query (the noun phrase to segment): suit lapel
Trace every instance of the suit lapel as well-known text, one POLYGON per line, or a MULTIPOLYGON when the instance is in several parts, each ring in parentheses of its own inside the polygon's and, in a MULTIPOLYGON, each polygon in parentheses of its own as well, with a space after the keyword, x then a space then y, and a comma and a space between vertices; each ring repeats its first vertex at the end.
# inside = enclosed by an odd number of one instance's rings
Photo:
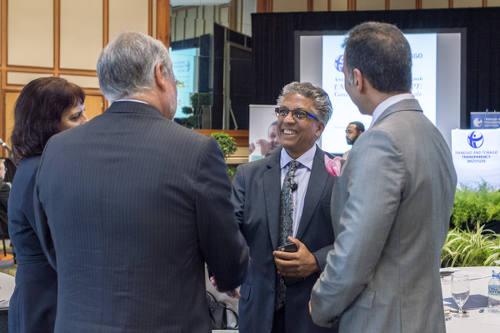
POLYGON ((267 166, 268 170, 264 172, 263 179, 264 199, 270 238, 273 248, 276 249, 278 245, 279 231, 279 215, 280 205, 281 183, 281 179, 280 156, 281 150, 279 149, 270 157, 267 166))
POLYGON ((301 218, 298 230, 296 236, 296 238, 300 239, 306 230, 311 221, 312 217, 321 198, 322 193, 328 181, 328 177, 332 177, 327 172, 324 165, 324 153, 321 149, 317 148, 315 155, 307 190, 306 194, 301 218))

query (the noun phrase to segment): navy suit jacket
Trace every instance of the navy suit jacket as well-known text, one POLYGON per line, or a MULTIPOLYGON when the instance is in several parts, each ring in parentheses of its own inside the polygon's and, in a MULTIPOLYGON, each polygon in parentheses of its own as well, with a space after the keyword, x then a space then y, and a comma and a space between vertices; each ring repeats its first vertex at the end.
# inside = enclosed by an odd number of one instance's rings
POLYGON ((248 261, 248 249, 235 221, 230 198, 231 188, 222 154, 215 140, 182 127, 163 117, 157 109, 145 104, 134 102, 114 102, 106 112, 83 125, 58 134, 50 139, 43 154, 37 178, 36 193, 37 223, 43 246, 58 274, 58 303, 55 332, 129 332, 208 332, 210 328, 205 289, 204 261, 209 265, 220 287, 226 290, 237 287, 243 281, 248 261))
MULTIPOLYGON (((242 333, 268 333, 272 331, 275 298, 276 268, 272 251, 278 248, 281 181, 280 154, 279 148, 265 159, 238 166, 233 183, 233 192, 232 199, 240 228, 250 248, 250 261, 247 277, 240 289, 241 297, 239 303, 240 326, 238 330, 242 333)), ((314 254, 321 269, 325 266, 327 253, 333 247, 334 237, 330 214, 330 200, 334 177, 327 173, 324 164, 324 152, 317 147, 306 194, 303 211, 296 237, 314 254)), ((332 332, 332 329, 321 328, 313 324, 308 311, 308 304, 312 287, 320 274, 316 272, 302 281, 287 287, 285 311, 286 332, 308 333, 315 332, 332 332)))
POLYGON ((57 274, 49 264, 41 246, 35 230, 35 219, 33 205, 33 193, 36 174, 41 156, 28 157, 20 160, 13 182, 8 204, 9 230, 11 241, 14 247, 18 266, 15 279, 16 283, 14 292, 10 300, 8 318, 9 332, 14 333, 27 332, 25 333, 36 332, 46 333, 53 332, 56 313, 57 295, 57 274))

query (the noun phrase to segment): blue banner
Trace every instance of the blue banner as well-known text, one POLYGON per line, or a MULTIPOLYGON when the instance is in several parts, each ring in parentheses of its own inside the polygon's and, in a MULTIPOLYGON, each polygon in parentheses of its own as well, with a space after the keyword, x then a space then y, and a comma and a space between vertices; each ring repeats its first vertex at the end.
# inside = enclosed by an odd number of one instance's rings
POLYGON ((500 128, 500 112, 471 112, 471 129, 495 129, 500 128))

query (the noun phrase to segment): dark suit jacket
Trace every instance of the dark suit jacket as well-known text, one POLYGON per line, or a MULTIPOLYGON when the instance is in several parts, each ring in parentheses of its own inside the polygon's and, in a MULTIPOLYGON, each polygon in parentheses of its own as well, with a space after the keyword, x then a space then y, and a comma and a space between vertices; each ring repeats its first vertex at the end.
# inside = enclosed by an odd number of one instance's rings
MULTIPOLYGON (((278 246, 280 197, 281 187, 280 150, 278 149, 266 158, 254 162, 239 166, 233 181, 233 192, 232 199, 240 228, 250 247, 250 263, 247 277, 240 290, 241 296, 239 304, 240 324, 239 332, 244 333, 271 333, 273 321, 275 297, 276 268, 272 253, 278 246)), ((302 215, 296 237, 302 241, 315 256, 321 269, 326 265, 325 258, 334 241, 330 215, 330 199, 334 177, 328 174, 324 165, 324 152, 317 148, 313 163, 302 215)), ((321 328, 313 324, 308 312, 308 303, 312 286, 320 274, 316 273, 308 277, 303 281, 287 287, 285 311, 285 320, 288 332, 306 333, 315 332, 332 332, 332 330, 321 328)))
POLYGON ((48 333, 53 332, 56 314, 57 292, 57 274, 49 264, 44 254, 35 230, 35 220, 33 206, 33 192, 36 174, 41 156, 35 156, 28 158, 22 159, 18 166, 18 170, 15 176, 10 194, 8 215, 10 236, 16 255, 17 265, 15 290, 10 300, 8 318, 9 333, 24 332, 29 333, 34 332, 48 333))
POLYGON ((50 139, 43 154, 36 185, 37 221, 44 248, 58 273, 58 304, 55 332, 209 332, 209 319, 205 291, 204 260, 208 263, 221 289, 232 289, 242 282, 247 268, 248 252, 246 244, 235 222, 230 197, 231 190, 224 160, 215 140, 186 129, 163 117, 158 110, 148 105, 134 102, 114 102, 106 112, 83 125, 61 133, 50 139))
POLYGON ((8 231, 8 217, 7 213, 8 211, 8 201, 10 190, 10 185, 3 181, 0 181, 0 238, 9 238, 8 231))

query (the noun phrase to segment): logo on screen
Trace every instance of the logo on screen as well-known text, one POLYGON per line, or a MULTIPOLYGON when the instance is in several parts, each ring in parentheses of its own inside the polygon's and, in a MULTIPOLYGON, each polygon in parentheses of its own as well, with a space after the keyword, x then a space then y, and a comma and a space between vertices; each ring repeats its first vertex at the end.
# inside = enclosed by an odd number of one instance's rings
POLYGON ((474 118, 473 121, 474 128, 475 127, 477 128, 482 127, 483 121, 481 118, 474 118))
POLYGON ((480 148, 484 143, 484 138, 482 133, 478 131, 472 131, 467 137, 468 144, 473 148, 480 148))
POLYGON ((345 55, 339 55, 335 60, 335 67, 339 72, 343 72, 344 56, 345 55))

